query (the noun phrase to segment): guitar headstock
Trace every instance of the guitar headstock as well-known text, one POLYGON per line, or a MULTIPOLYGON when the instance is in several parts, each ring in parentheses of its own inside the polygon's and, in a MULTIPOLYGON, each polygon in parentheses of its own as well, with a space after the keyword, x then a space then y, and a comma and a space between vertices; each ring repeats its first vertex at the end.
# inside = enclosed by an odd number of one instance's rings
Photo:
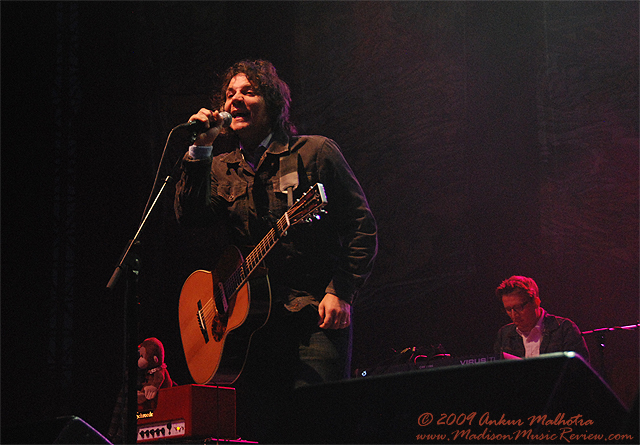
POLYGON ((302 222, 310 222, 314 217, 318 217, 327 203, 324 187, 322 183, 317 183, 302 195, 286 213, 290 226, 302 222))

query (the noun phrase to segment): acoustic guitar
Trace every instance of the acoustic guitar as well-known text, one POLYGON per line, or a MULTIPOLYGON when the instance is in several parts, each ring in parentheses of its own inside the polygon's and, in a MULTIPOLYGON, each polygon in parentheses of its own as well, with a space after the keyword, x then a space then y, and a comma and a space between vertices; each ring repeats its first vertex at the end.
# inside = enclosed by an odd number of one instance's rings
POLYGON ((184 353, 191 376, 197 384, 230 384, 236 381, 243 369, 252 335, 268 321, 271 307, 271 295, 266 269, 260 265, 268 253, 291 226, 317 218, 327 202, 323 184, 316 183, 276 222, 274 226, 244 260, 236 246, 230 246, 221 257, 213 271, 197 270, 188 277, 182 288, 179 303, 179 323, 184 353))

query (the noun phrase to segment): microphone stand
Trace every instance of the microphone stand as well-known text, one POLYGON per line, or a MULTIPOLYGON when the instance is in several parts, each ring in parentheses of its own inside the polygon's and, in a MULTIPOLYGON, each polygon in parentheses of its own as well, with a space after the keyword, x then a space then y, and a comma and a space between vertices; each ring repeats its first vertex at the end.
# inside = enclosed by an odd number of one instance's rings
POLYGON ((605 333, 609 331, 624 330, 632 330, 640 328, 640 323, 635 323, 637 324, 622 326, 604 327, 582 332, 583 336, 591 334, 597 334, 599 339, 598 346, 598 351, 600 356, 601 362, 601 370, 600 374, 606 381, 607 379, 605 363, 605 358, 606 338, 605 333))
MULTIPOLYGON (((137 231, 126 247, 106 287, 110 290, 114 290, 122 277, 126 278, 124 297, 124 348, 123 378, 124 413, 121 419, 123 439, 125 444, 137 444, 137 409, 138 337, 138 308, 139 304, 137 292, 138 277, 140 270, 140 262, 137 251, 140 236, 159 199, 172 179, 172 174, 167 176, 152 201, 153 191, 156 187, 159 175, 171 136, 176 129, 187 127, 183 124, 172 129, 165 144, 154 182, 154 186, 137 231)), ((191 129, 189 141, 193 144, 198 134, 198 129, 191 129)), ((175 167, 181 163, 179 159, 171 173, 175 172, 175 167)))
POLYGON ((137 440, 137 388, 138 338, 138 312, 139 302, 137 292, 138 277, 140 270, 140 261, 137 248, 140 244, 139 239, 148 219, 160 197, 171 179, 171 176, 167 176, 140 224, 134 238, 130 240, 106 287, 113 291, 121 278, 125 276, 124 309, 124 365, 123 363, 125 412, 122 419, 124 439, 124 444, 135 444, 137 440))

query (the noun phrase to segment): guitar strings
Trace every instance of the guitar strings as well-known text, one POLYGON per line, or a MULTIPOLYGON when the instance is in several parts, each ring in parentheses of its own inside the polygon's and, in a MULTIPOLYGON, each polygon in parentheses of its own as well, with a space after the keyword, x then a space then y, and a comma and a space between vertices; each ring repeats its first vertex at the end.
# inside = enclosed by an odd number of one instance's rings
MULTIPOLYGON (((274 247, 278 240, 275 229, 273 227, 251 253, 247 257, 245 261, 231 275, 222 285, 226 295, 235 295, 236 292, 247 279, 267 253, 274 247)), ((214 315, 217 311, 218 303, 222 298, 219 287, 213 288, 213 297, 207 300, 200 311, 206 326, 209 325, 209 317, 214 315)), ((289 218, 289 213, 298 205, 288 211, 277 221, 276 226, 280 233, 284 233, 290 225, 289 218)))
MULTIPOLYGON (((276 244, 275 230, 271 229, 270 231, 240 266, 223 284, 224 290, 227 296, 237 291, 246 280, 258 263, 258 258, 265 255, 276 244), (247 274, 247 265, 249 271, 247 274), (257 252, 261 253, 260 257, 257 252)), ((218 304, 222 298, 220 289, 216 286, 213 290, 213 296, 203 304, 201 311, 202 316, 207 326, 210 324, 209 318, 214 316, 217 311, 218 304)), ((278 220, 278 228, 281 230, 284 226, 278 220)))

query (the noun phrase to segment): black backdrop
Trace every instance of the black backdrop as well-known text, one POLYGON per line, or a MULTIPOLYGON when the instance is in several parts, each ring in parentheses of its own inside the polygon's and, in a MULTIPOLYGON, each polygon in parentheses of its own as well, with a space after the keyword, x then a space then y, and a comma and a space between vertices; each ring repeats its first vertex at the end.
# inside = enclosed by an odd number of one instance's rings
MULTIPOLYGON (((137 229, 169 131, 207 103, 217 74, 241 58, 269 58, 293 89, 293 115, 301 133, 317 133, 335 138, 362 183, 379 224, 380 252, 373 275, 355 305, 354 368, 372 366, 404 347, 440 344, 452 355, 471 355, 490 351, 496 330, 507 321, 492 294, 500 280, 517 273, 537 279, 545 309, 571 318, 584 330, 638 322, 638 2, 434 2, 2 2, 2 425, 74 413, 105 433, 121 382, 123 293, 104 291, 121 251, 137 229)), ((210 267, 217 254, 215 234, 195 244, 193 234, 180 231, 173 219, 171 191, 162 199, 143 236, 139 290, 141 314, 140 339, 154 335, 166 343, 168 368, 178 383, 190 383, 177 329, 177 300, 182 282, 193 269, 210 267)), ((599 354, 597 338, 589 338, 594 365, 628 404, 637 395, 638 333, 617 331, 607 334, 605 355, 599 354)), ((173 143, 168 150, 168 164, 179 158, 185 147, 173 143)))

